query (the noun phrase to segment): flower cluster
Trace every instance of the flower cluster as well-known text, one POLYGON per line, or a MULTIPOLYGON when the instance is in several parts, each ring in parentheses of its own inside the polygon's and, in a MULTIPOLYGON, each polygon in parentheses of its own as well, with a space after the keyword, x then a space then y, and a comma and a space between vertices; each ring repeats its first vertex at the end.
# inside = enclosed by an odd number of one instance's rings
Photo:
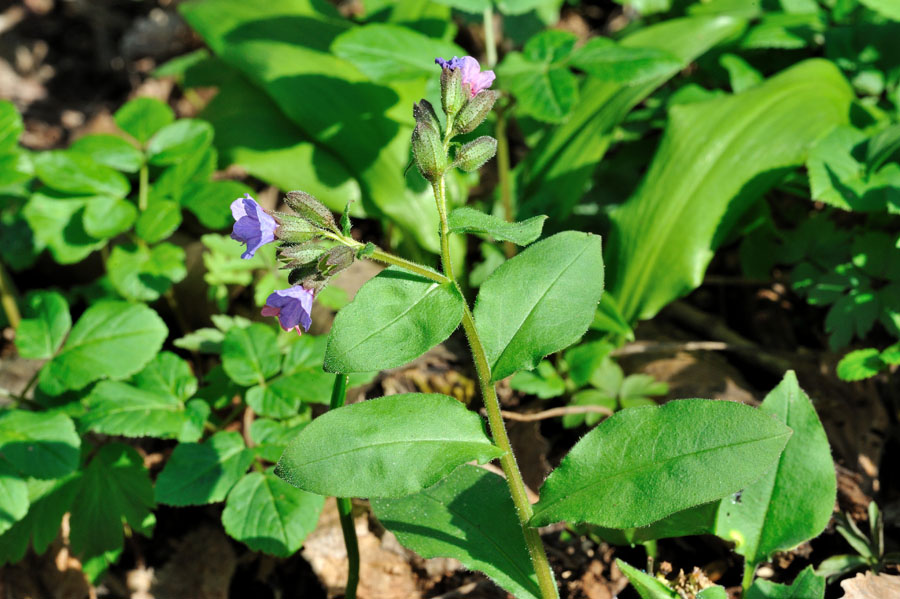
POLYGON ((470 56, 459 58, 455 56, 449 61, 439 57, 435 59, 435 63, 439 65, 444 69, 454 70, 458 69, 460 72, 462 85, 467 86, 469 97, 474 97, 480 92, 490 87, 495 79, 495 73, 491 70, 481 71, 479 62, 474 58, 470 56))

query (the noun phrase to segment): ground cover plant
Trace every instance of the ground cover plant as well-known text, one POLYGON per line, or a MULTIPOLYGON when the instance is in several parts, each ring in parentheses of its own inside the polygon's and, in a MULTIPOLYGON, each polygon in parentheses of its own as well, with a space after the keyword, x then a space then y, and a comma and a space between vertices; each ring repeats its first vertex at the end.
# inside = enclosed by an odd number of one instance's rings
MULTIPOLYGON (((897 412, 888 389, 900 357, 900 237, 897 232, 900 81, 899 16, 889 2, 638 2, 617 10, 629 23, 604 35, 581 36, 560 25, 560 2, 466 1, 366 3, 354 11, 320 2, 201 0, 178 8, 205 45, 156 68, 155 76, 175 79, 195 112, 182 119, 163 101, 140 96, 115 107, 112 132, 82 136, 64 147, 33 152, 18 143, 26 125, 13 102, 0 102, 0 298, 17 357, 33 361, 32 376, 3 394, 0 410, 0 564, 24 563, 62 538, 92 584, 109 580, 172 511, 206 505, 226 534, 250 551, 285 559, 299 552, 334 496, 345 546, 344 597, 366 596, 365 547, 357 538, 360 505, 404 546, 425 558, 451 557, 516 598, 572 596, 553 544, 574 536, 620 550, 607 560, 641 598, 836 597, 842 577, 855 570, 895 571, 891 479, 863 509, 869 533, 840 511, 833 422, 822 416, 824 387, 800 388, 820 376, 859 384, 886 406, 893 439, 897 412), (740 290, 755 286, 798 312, 769 352, 726 328, 721 340, 696 345, 743 355, 762 403, 699 398, 627 362, 647 342, 641 328, 691 311, 683 301, 709 306, 709 280, 717 276, 740 290), (471 374, 478 401, 423 383, 397 394, 385 380, 457 339, 457 368, 471 374), (507 430, 511 403, 528 401, 556 446, 537 484, 507 430), (669 575, 667 543, 690 543, 697 535, 718 539, 730 574, 669 575), (801 553, 833 520, 844 545, 801 553), (371 273, 352 299, 335 282, 352 272, 371 273), (799 338, 803 349, 785 359, 787 342, 799 338), (795 560, 772 580, 770 565, 795 560), (283 190, 261 199, 265 184, 283 190), (824 356, 813 366, 803 352, 824 356)), ((752 336, 746 299, 730 315, 752 336)))

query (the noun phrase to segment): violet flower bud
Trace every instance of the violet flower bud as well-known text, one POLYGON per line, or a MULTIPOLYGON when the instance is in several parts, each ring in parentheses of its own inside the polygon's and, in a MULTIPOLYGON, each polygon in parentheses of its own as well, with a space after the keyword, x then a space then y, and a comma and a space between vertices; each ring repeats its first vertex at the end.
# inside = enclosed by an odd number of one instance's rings
POLYGON ((273 316, 277 317, 281 328, 286 331, 295 330, 298 335, 302 335, 301 326, 304 331, 308 331, 311 324, 311 310, 314 297, 314 292, 297 285, 284 290, 277 290, 268 296, 266 304, 261 310, 261 314, 266 317, 273 316))
POLYGON ((474 97, 480 92, 490 87, 495 79, 495 73, 491 70, 481 71, 480 65, 476 59, 470 56, 466 56, 462 58, 453 57, 449 62, 441 58, 436 58, 435 62, 440 65, 443 69, 459 69, 461 72, 461 82, 464 89, 467 89, 469 97, 474 97))
POLYGON ((231 210, 235 223, 231 237, 236 240, 247 245, 247 250, 240 255, 244 259, 250 259, 261 246, 274 241, 275 237, 275 231, 279 223, 259 205, 248 193, 241 198, 236 199, 231 205, 231 210))

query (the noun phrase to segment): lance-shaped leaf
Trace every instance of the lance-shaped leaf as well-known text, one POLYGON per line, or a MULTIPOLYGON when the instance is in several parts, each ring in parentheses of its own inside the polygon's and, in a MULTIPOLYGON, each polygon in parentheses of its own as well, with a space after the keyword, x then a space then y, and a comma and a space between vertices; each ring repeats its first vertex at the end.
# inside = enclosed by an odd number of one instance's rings
POLYGON ((441 284, 392 266, 362 286, 352 302, 340 311, 336 317, 330 334, 325 357, 325 371, 346 373, 379 371, 400 366, 416 358, 447 338, 458 326, 462 318, 464 301, 456 287, 449 283, 441 284))
POLYGON ((150 308, 141 304, 131 304, 124 302, 100 302, 88 308, 78 321, 59 353, 42 369, 39 380, 41 389, 51 395, 57 395, 68 389, 81 389, 89 383, 102 378, 124 378, 138 371, 157 354, 168 331, 160 317, 150 308))
POLYGON ((487 235, 498 241, 508 241, 525 247, 540 237, 546 216, 536 216, 520 222, 508 222, 500 218, 469 207, 461 207, 454 210, 449 216, 449 225, 452 232, 459 233, 475 233, 487 235))
POLYGON ((568 230, 538 242, 503 264, 482 284, 474 311, 477 326, 491 367, 493 380, 499 380, 519 370, 535 368, 545 355, 563 349, 580 339, 592 322, 603 288, 603 266, 601 240, 599 236, 568 230))
POLYGON ((302 430, 285 451, 275 473, 296 487, 315 493, 343 497, 397 497, 417 492, 435 483, 461 464, 474 460, 483 463, 500 456, 503 452, 491 443, 484 431, 481 419, 455 399, 443 395, 411 393, 378 398, 332 410, 317 418, 302 430))
POLYGON ((483 572, 500 586, 520 599, 536 599, 541 596, 522 530, 515 513, 515 508, 506 485, 501 477, 474 466, 462 465, 437 484, 418 493, 395 499, 379 499, 372 502, 373 509, 380 522, 396 535, 401 544, 425 558, 450 557, 460 560, 467 568, 483 572))
POLYGON ((540 526, 558 521, 587 522, 611 528, 630 528, 649 524, 678 511, 723 497, 749 485, 770 469, 790 437, 791 430, 771 415, 735 402, 689 399, 673 401, 659 407, 641 407, 622 410, 603 422, 578 442, 543 484, 531 525, 540 526))
POLYGON ((247 449, 240 434, 233 431, 223 431, 214 435, 203 443, 182 443, 175 447, 170 458, 157 478, 155 492, 156 500, 161 503, 179 506, 211 503, 223 500, 231 489, 246 472, 253 460, 253 453, 247 449))
POLYGON ((715 532, 718 536, 736 543, 735 550, 745 556, 749 565, 759 564, 776 551, 788 549, 814 537, 822 532, 830 519, 834 504, 836 491, 836 476, 825 432, 808 397, 800 387, 793 371, 789 371, 781 382, 766 398, 759 408, 760 412, 772 414, 794 431, 783 452, 773 468, 759 480, 743 489, 739 502, 723 499, 720 504, 715 532))
POLYGON ((19 410, 0 412, 0 463, 7 462, 16 472, 25 477, 49 479, 65 476, 77 468, 80 448, 80 438, 71 419, 62 413, 34 412, 19 410))
POLYGON ((620 570, 628 577, 629 581, 638 593, 642 599, 678 599, 678 594, 661 581, 650 575, 631 566, 617 557, 616 562, 620 570))
POLYGON ((41 291, 29 294, 26 300, 26 307, 25 316, 22 320, 16 332, 15 342, 21 357, 32 359, 49 359, 54 355, 61 345, 72 324, 67 301, 61 294, 51 291, 41 291))
POLYGON ((289 557, 300 548, 305 538, 316 526, 325 498, 294 488, 270 473, 252 472, 243 477, 229 494, 222 516, 222 522, 227 533, 234 538, 245 543, 252 549, 281 557, 289 557))

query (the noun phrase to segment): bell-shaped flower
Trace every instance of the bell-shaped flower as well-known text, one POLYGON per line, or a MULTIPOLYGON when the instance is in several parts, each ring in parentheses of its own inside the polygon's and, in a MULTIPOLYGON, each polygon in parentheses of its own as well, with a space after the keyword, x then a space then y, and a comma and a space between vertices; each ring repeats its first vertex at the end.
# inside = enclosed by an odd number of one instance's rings
POLYGON ((269 295, 264 306, 261 311, 262 316, 268 317, 273 316, 278 317, 280 327, 286 331, 295 330, 299 336, 303 331, 307 331, 311 325, 311 311, 314 298, 314 293, 300 285, 296 285, 287 289, 275 291, 269 295))
POLYGON ((491 70, 481 71, 479 62, 474 58, 470 56, 466 56, 461 58, 455 57, 448 61, 438 57, 434 61, 444 69, 460 69, 461 73, 463 87, 468 86, 469 97, 473 97, 481 91, 489 88, 495 79, 495 73, 491 70))
POLYGON ((231 237, 236 240, 247 245, 247 250, 240 255, 244 259, 252 258, 257 250, 267 243, 273 242, 275 238, 275 231, 278 226, 277 221, 260 206, 248 193, 241 198, 236 199, 231 205, 231 210, 235 223, 231 237))

